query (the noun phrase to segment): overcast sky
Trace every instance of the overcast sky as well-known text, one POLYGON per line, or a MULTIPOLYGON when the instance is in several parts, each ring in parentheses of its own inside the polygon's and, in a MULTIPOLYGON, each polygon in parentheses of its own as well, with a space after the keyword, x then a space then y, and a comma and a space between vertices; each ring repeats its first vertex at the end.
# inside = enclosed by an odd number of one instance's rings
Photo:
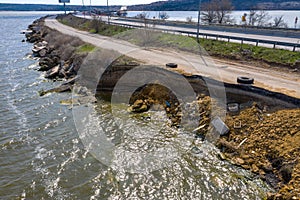
MULTIPOLYGON (((0 3, 13 3, 32 4, 58 4, 58 0, 0 0, 0 3)), ((152 2, 159 1, 157 0, 117 0, 108 0, 109 4, 110 5, 128 5, 143 4, 147 4, 152 2)), ((106 5, 107 1, 107 0, 91 0, 92 5, 106 5)), ((70 4, 73 5, 82 5, 82 0, 70 0, 70 4)), ((90 5, 90 0, 83 0, 85 5, 90 5)))

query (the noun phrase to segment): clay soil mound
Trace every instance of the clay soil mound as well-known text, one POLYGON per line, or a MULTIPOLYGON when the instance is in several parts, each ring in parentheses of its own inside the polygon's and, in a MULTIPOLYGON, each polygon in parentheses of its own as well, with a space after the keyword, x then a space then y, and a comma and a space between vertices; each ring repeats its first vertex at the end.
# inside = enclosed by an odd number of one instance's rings
POLYGON ((271 113, 264 112, 256 104, 252 107, 242 111, 238 114, 227 116, 226 122, 230 129, 230 134, 227 136, 220 139, 219 147, 224 150, 226 155, 233 161, 244 168, 249 169, 253 172, 258 174, 261 178, 266 180, 271 186, 277 190, 277 194, 270 194, 268 199, 300 199, 300 165, 299 161, 300 149, 300 109, 286 110, 282 110, 271 113))
MULTIPOLYGON (((300 149, 300 109, 286 109, 268 112, 255 103, 251 106, 237 113, 228 113, 225 122, 230 130, 227 135, 221 137, 217 145, 222 150, 229 161, 251 171, 256 174, 274 188, 276 192, 268 195, 268 199, 300 199, 300 165, 299 161, 300 149)), ((178 109, 179 103, 174 95, 167 89, 158 85, 148 85, 132 97, 131 102, 134 106, 145 104, 148 108, 152 104, 162 104, 174 126, 180 122, 180 109, 178 109), (169 102, 170 106, 166 106, 165 102, 169 102)), ((203 120, 199 121, 199 126, 203 127, 204 132, 207 132, 207 128, 210 121, 209 118, 210 109, 209 105, 211 101, 209 96, 199 96, 197 102, 200 107, 199 114, 203 120)), ((203 132, 198 132, 197 135, 203 135, 203 132)))

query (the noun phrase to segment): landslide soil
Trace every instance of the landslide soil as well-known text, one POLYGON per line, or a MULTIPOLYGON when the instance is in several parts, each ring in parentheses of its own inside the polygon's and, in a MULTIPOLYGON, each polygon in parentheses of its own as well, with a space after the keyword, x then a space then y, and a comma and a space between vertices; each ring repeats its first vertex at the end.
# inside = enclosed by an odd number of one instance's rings
POLYGON ((226 122, 230 129, 229 135, 220 139, 219 146, 232 161, 246 169, 248 169, 257 174, 274 188, 278 191, 274 194, 269 194, 268 199, 300 199, 300 165, 299 161, 300 145, 300 109, 285 110, 281 110, 271 113, 269 113, 262 109, 256 104, 255 104, 250 108, 243 110, 238 114, 233 115, 229 114, 227 115, 226 122))
MULTIPOLYGON (((277 190, 274 194, 269 194, 268 199, 300 199, 300 165, 299 161, 300 147, 300 109, 285 110, 281 110, 273 112, 269 112, 265 109, 260 107, 257 103, 252 106, 234 114, 230 113, 228 114, 225 122, 230 129, 229 134, 220 139, 218 146, 231 161, 238 165, 255 173, 277 190)), ((142 102, 138 105, 146 105, 147 109, 153 104, 162 104, 172 122, 172 125, 177 125, 180 120, 180 110, 178 107, 178 102, 173 95, 170 95, 170 91, 160 87, 156 88, 145 88, 144 93, 137 94, 132 99, 132 105, 136 102, 142 102), (170 102, 170 107, 165 103, 170 102)), ((209 114, 210 110, 209 105, 210 98, 206 96, 202 96, 197 100, 200 107, 199 114, 204 115, 203 120, 199 122, 199 126, 205 125, 207 129, 209 122, 209 114)), ((202 129, 202 133, 197 134, 204 134, 206 129, 202 129)))
MULTIPOLYGON (((253 104, 237 113, 227 113, 225 122, 230 130, 226 136, 222 136, 217 143, 217 145, 229 161, 245 169, 250 170, 262 179, 266 181, 271 187, 275 189, 275 193, 268 193, 268 200, 300 199, 300 164, 299 160, 300 146, 300 109, 285 109, 269 112, 267 107, 262 106, 257 103, 253 104)), ((152 104, 161 104, 164 108, 173 125, 177 126, 180 122, 180 106, 175 96, 166 89, 158 85, 149 85, 132 96, 131 103, 134 108, 145 105, 150 108, 152 104)), ((212 99, 200 93, 196 102, 199 106, 199 114, 200 116, 199 127, 203 127, 197 131, 196 135, 202 138, 209 128, 212 99)))

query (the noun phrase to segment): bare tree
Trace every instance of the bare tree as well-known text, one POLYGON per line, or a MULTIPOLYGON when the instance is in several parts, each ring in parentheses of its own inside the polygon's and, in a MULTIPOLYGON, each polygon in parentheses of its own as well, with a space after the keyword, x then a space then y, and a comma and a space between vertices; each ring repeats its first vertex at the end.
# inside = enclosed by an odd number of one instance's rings
POLYGON ((254 8, 249 11, 249 18, 248 25, 255 26, 267 26, 271 24, 269 23, 268 23, 271 19, 272 18, 268 13, 267 11, 263 10, 259 10, 259 8, 254 8))
POLYGON ((252 9, 249 11, 249 18, 248 25, 250 25, 254 26, 254 25, 256 22, 256 18, 255 18, 257 11, 258 10, 252 9))
POLYGON ((101 17, 99 16, 93 16, 93 18, 90 24, 90 28, 92 29, 92 32, 97 33, 99 33, 103 27, 103 23, 104 24, 101 17))
POLYGON ((192 21, 192 16, 188 17, 186 17, 186 21, 189 23, 193 22, 192 21))
POLYGON ((231 22, 232 20, 230 15, 233 9, 233 8, 232 4, 230 0, 214 0, 211 2, 217 5, 217 20, 219 24, 228 23, 226 22, 231 22))
POLYGON ((233 21, 230 15, 230 14, 233 9, 233 8, 232 4, 230 0, 211 0, 213 1, 207 2, 202 4, 202 8, 203 12, 202 13, 202 21, 203 21, 210 24, 211 23, 217 23, 221 24, 233 21))
POLYGON ((159 18, 163 20, 165 20, 169 18, 169 16, 164 10, 163 12, 159 12, 159 18))
POLYGON ((283 18, 283 15, 279 16, 281 17, 276 17, 273 19, 274 23, 274 25, 272 26, 276 27, 280 27, 287 28, 287 22, 286 24, 283 18))
POLYGON ((149 13, 145 12, 143 12, 138 14, 134 17, 140 19, 145 19, 149 18, 149 13))
POLYGON ((269 15, 265 10, 261 10, 257 12, 254 17, 257 26, 265 26, 269 23, 267 22, 271 19, 271 15, 270 17, 269 15))
POLYGON ((217 9, 216 5, 211 2, 206 2, 202 4, 202 10, 203 10, 201 14, 202 15, 201 20, 204 22, 209 24, 217 22, 216 21, 216 17, 217 15, 216 11, 217 9))

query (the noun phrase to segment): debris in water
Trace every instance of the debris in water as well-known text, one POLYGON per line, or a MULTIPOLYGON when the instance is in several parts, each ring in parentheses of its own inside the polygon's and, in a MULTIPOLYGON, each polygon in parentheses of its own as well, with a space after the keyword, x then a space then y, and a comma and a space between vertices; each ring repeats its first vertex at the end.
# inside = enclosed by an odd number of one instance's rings
POLYGON ((229 129, 227 125, 222 121, 220 117, 216 117, 212 122, 212 124, 215 129, 221 136, 226 135, 229 131, 229 129))

